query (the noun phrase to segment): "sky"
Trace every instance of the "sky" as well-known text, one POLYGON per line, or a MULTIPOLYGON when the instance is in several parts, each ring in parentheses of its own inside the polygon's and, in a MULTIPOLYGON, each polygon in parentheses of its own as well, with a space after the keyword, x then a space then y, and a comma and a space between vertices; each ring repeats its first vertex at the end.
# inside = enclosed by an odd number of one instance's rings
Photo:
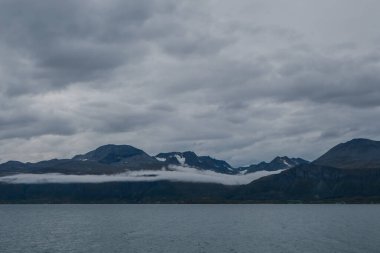
POLYGON ((380 28, 380 0, 234 0, 192 0, 186 1, 164 0, 114 0, 60 1, 38 0, 0 0, 0 163, 9 160, 32 161, 55 158, 68 158, 76 154, 84 153, 104 144, 128 144, 142 149, 152 155, 162 152, 191 150, 201 155, 208 155, 225 160, 236 166, 271 160, 277 155, 303 158, 313 160, 338 143, 361 137, 380 140, 380 28))

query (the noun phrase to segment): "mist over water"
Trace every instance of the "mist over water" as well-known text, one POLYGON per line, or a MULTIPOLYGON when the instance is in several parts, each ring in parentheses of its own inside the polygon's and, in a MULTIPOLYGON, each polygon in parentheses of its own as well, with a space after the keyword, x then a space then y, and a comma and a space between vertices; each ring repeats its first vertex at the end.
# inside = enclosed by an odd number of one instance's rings
POLYGON ((165 180, 169 181, 184 182, 214 183, 228 185, 244 185, 262 177, 279 173, 284 170, 270 171, 261 171, 244 175, 230 175, 208 171, 204 171, 197 169, 188 167, 176 166, 171 166, 171 171, 164 170, 160 171, 154 170, 131 171, 125 173, 109 175, 67 175, 56 173, 34 174, 19 174, 1 177, 0 178, 0 183, 11 183, 16 184, 20 183, 29 184, 60 183, 94 183, 117 182, 147 182, 165 180))
POLYGON ((209 252, 213 253, 228 252, 293 252, 323 253, 338 252, 377 252, 380 247, 380 214, 380 205, 0 205, 0 248, 2 253, 15 252, 126 252, 209 252))

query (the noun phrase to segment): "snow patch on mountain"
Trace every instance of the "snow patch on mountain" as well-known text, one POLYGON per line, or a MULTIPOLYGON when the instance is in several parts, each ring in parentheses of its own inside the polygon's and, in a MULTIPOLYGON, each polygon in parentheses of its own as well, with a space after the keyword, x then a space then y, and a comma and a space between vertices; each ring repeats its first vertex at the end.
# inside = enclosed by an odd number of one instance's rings
POLYGON ((166 158, 159 157, 155 157, 155 159, 159 161, 164 162, 166 161, 166 158))
POLYGON ((285 160, 287 159, 282 158, 282 162, 289 168, 294 166, 290 164, 285 160))
POLYGON ((176 154, 175 157, 177 160, 181 165, 185 165, 186 159, 186 158, 180 155, 176 154))

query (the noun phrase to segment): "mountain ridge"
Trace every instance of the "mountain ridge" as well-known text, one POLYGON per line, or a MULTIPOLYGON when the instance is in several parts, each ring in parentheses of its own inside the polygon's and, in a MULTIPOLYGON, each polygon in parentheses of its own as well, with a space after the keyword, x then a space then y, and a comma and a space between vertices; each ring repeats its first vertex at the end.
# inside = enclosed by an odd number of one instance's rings
POLYGON ((277 155, 272 161, 268 162, 263 162, 256 164, 250 165, 245 167, 241 167, 238 169, 242 171, 246 171, 249 173, 265 170, 263 171, 271 171, 287 169, 303 164, 307 164, 310 163, 310 162, 301 158, 290 158, 286 156, 281 157, 277 155))
POLYGON ((380 141, 376 141, 368 139, 360 138, 356 138, 358 139, 353 139, 347 142, 341 143, 333 147, 320 157, 313 161, 313 164, 322 165, 345 169, 362 168, 380 168, 380 141))
POLYGON ((285 169, 296 166, 298 161, 309 162, 300 158, 276 157, 270 163, 263 162, 257 165, 251 165, 247 167, 234 167, 225 161, 214 158, 210 156, 199 156, 192 151, 178 152, 179 151, 172 152, 160 153, 152 157, 142 150, 129 145, 106 144, 99 147, 86 153, 73 156, 71 159, 54 159, 41 161, 33 163, 24 163, 17 161, 10 161, 0 164, 0 175, 16 173, 47 173, 80 174, 105 174, 120 173, 132 170, 160 170, 164 168, 170 169, 170 166, 182 166, 231 175, 253 173, 259 171, 273 171, 285 169))

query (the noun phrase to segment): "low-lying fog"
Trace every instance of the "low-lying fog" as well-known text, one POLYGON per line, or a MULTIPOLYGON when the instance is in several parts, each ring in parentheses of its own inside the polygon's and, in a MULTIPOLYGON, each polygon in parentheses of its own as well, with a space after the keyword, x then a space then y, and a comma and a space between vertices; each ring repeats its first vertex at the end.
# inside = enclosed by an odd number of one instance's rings
POLYGON ((171 170, 151 171, 147 170, 141 171, 132 171, 119 174, 109 175, 68 175, 56 173, 36 174, 19 174, 1 177, 0 178, 0 183, 27 184, 59 183, 93 183, 116 182, 131 182, 154 181, 160 181, 165 180, 169 181, 184 182, 214 183, 226 185, 243 185, 265 176, 279 173, 283 170, 273 171, 261 171, 253 173, 236 175, 230 175, 218 173, 211 171, 203 171, 189 167, 175 166, 170 166, 171 170))

